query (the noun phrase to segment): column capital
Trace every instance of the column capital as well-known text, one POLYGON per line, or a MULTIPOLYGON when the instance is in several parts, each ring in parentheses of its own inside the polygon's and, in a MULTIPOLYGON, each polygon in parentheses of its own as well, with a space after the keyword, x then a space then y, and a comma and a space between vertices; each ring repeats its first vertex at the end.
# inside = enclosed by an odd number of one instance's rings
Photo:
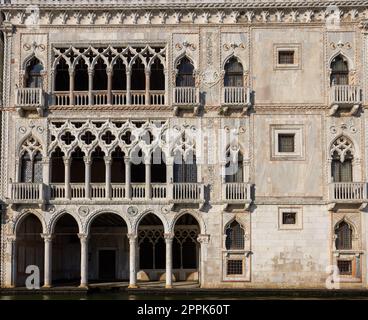
POLYGON ((71 158, 69 157, 64 157, 66 156, 63 157, 64 165, 69 165, 70 163, 71 158))
POLYGON ((51 161, 50 157, 47 156, 42 158, 42 163, 46 165, 49 164, 50 164, 50 159, 51 161))
POLYGON ((85 164, 90 165, 91 163, 91 159, 92 161, 91 157, 84 156, 83 158, 85 163, 85 164))
POLYGON ((104 156, 105 165, 106 164, 111 164, 112 160, 112 157, 110 156, 104 156))
POLYGON ((42 233, 41 236, 44 240, 46 242, 51 242, 54 237, 54 235, 52 234, 48 234, 42 233))
POLYGON ((126 157, 124 157, 124 161, 126 164, 130 163, 131 159, 131 157, 124 156, 126 157))
POLYGON ((127 236, 130 242, 136 241, 138 238, 138 234, 134 233, 128 233, 127 236))
POLYGON ((88 234, 78 233, 78 236, 82 243, 83 242, 87 242, 89 238, 89 235, 88 234))
POLYGON ((208 244, 210 239, 210 235, 206 234, 199 234, 197 237, 197 241, 202 244, 208 244))
POLYGON ((165 233, 164 236, 165 241, 173 241, 175 234, 173 233, 165 233))
POLYGON ((14 25, 9 21, 4 21, 1 27, 1 31, 3 31, 6 35, 7 36, 9 37, 13 35, 14 29, 14 25))
POLYGON ((71 77, 75 75, 75 71, 74 68, 70 68, 68 69, 69 75, 70 77, 71 75, 71 77))

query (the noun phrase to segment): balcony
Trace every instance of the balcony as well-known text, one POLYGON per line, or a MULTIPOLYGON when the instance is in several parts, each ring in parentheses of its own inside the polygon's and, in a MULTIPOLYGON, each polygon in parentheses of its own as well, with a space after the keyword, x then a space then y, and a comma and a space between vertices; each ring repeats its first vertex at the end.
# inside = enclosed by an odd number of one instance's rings
POLYGON ((20 116, 23 116, 25 111, 36 111, 41 116, 43 116, 45 108, 45 102, 43 89, 39 88, 15 88, 15 106, 20 116))
POLYGON ((11 183, 9 192, 10 196, 8 203, 27 204, 36 204, 40 205, 44 204, 45 200, 44 183, 11 183))
POLYGON ((349 109, 349 115, 352 115, 356 113, 362 103, 362 91, 360 86, 347 85, 333 85, 330 89, 330 115, 335 115, 338 109, 349 109))
POLYGON ((221 113, 227 113, 231 109, 242 109, 243 113, 247 111, 251 105, 251 92, 250 88, 240 87, 223 87, 222 90, 221 113))
POLYGON ((367 196, 367 183, 361 182, 339 182, 335 183, 329 183, 329 203, 334 206, 337 204, 351 204, 366 205, 368 201, 367 196))
POLYGON ((126 91, 112 90, 111 95, 106 91, 99 91, 93 90, 90 95, 88 91, 75 91, 71 92, 67 91, 61 91, 53 93, 53 105, 58 106, 122 106, 139 105, 160 106, 165 105, 166 101, 165 91, 159 90, 151 90, 147 92, 144 90, 138 90, 126 91))
POLYGON ((174 110, 175 114, 178 114, 179 110, 182 109, 193 110, 195 114, 198 114, 199 104, 200 99, 199 94, 199 88, 195 87, 174 87, 173 96, 173 100, 174 110))
POLYGON ((230 205, 244 205, 245 208, 248 208, 252 201, 251 196, 251 191, 252 185, 248 183, 235 182, 233 183, 224 183, 222 186, 222 200, 227 206, 230 205))
MULTIPOLYGON (((50 200, 66 200, 64 199, 80 200, 88 198, 95 200, 108 200, 125 201, 129 202, 133 200, 138 201, 144 201, 148 200, 155 201, 167 201, 173 203, 204 203, 204 185, 200 183, 173 183, 169 184, 165 183, 152 183, 148 186, 144 183, 131 183, 129 188, 126 184, 112 183, 107 187, 105 183, 91 183, 87 194, 84 183, 71 183, 69 186, 69 190, 66 190, 64 183, 54 183, 50 185, 50 200), (130 192, 128 196, 127 190, 130 192)), ((24 194, 21 194, 20 200, 23 200, 22 195, 24 194)))

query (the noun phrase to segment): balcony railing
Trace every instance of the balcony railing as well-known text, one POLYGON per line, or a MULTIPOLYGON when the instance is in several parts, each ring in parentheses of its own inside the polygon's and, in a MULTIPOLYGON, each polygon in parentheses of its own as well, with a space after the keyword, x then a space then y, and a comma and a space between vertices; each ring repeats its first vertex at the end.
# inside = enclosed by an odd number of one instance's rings
POLYGON ((249 105, 251 100, 251 95, 250 88, 238 87, 223 87, 222 90, 222 104, 225 105, 242 106, 249 105))
POLYGON ((42 116, 45 105, 44 93, 42 88, 15 88, 15 106, 18 110, 19 113, 23 113, 23 111, 28 110, 34 110, 38 112, 42 116))
MULTIPOLYGON (((110 190, 110 199, 115 200, 137 200, 141 199, 164 200, 170 201, 173 200, 177 203, 182 201, 187 203, 190 202, 198 203, 203 201, 204 197, 204 186, 200 183, 174 183, 169 185, 166 183, 151 183, 149 186, 149 193, 147 191, 147 185, 144 183, 130 183, 130 199, 126 193, 126 184, 122 183, 113 183, 108 187, 110 190), (149 194, 149 198, 145 196, 149 194)), ((107 199, 108 195, 106 183, 90 183, 90 195, 92 199, 107 199)), ((59 183, 52 183, 50 186, 50 200, 58 200, 65 199, 67 195, 65 188, 65 184, 59 183)), ((70 195, 71 199, 82 199, 86 197, 85 184, 81 183, 70 183, 70 195)), ((24 194, 20 194, 21 199, 24 194)))
POLYGON ((233 183, 224 183, 222 187, 223 189, 223 200, 227 202, 228 203, 241 203, 250 202, 251 200, 251 186, 249 183, 235 182, 233 183))
POLYGON ((330 89, 330 106, 332 107, 331 114, 334 114, 339 107, 343 106, 353 107, 353 112, 354 114, 362 102, 362 91, 360 86, 347 85, 333 85, 330 89))
POLYGON ((204 185, 200 183, 174 183, 173 186, 173 201, 176 202, 203 202, 204 200, 204 185))
POLYGON ((174 90, 173 94, 174 94, 173 98, 174 104, 182 106, 195 105, 199 104, 199 89, 195 87, 175 87, 174 90))
POLYGON ((329 198, 330 202, 352 202, 361 203, 367 201, 367 184, 362 182, 340 182, 336 183, 331 183, 329 186, 329 198))
MULTIPOLYGON (((166 101, 165 95, 165 91, 161 90, 150 90, 148 93, 144 90, 132 90, 129 92, 120 90, 112 90, 110 98, 107 90, 95 90, 91 92, 91 105, 97 106, 112 105, 120 106, 131 105, 165 105, 166 101)), ((73 91, 72 93, 68 91, 58 91, 53 93, 53 100, 52 104, 58 106, 67 106, 71 105, 80 106, 90 106, 90 96, 88 91, 73 91), (71 103, 71 97, 73 98, 71 103)))
POLYGON ((45 198, 44 189, 44 185, 41 183, 11 183, 10 186, 10 198, 11 202, 24 203, 41 203, 43 202, 45 198))

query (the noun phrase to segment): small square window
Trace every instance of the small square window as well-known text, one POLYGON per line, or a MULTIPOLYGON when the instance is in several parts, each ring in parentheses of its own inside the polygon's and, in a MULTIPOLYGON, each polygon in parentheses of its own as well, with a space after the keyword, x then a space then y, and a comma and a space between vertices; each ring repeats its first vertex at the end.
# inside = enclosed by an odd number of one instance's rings
POLYGON ((278 137, 278 152, 284 152, 291 153, 295 151, 295 134, 279 134, 278 137))
POLYGON ((340 275, 352 275, 352 261, 350 260, 338 260, 337 263, 337 265, 339 269, 340 275))
POLYGON ((302 228, 302 219, 303 221, 302 207, 298 207, 294 206, 292 207, 279 207, 278 210, 278 226, 279 230, 301 230, 302 228))
POLYGON ((243 260, 228 260, 227 263, 227 275, 242 275, 243 273, 243 260))
POLYGON ((283 212, 282 215, 283 215, 282 218, 282 222, 284 225, 287 224, 294 224, 295 226, 296 222, 296 212, 283 212))
POLYGON ((293 50, 290 50, 286 51, 279 51, 278 58, 278 64, 283 65, 287 64, 288 65, 296 63, 295 62, 295 58, 294 60, 295 55, 295 51, 293 50))

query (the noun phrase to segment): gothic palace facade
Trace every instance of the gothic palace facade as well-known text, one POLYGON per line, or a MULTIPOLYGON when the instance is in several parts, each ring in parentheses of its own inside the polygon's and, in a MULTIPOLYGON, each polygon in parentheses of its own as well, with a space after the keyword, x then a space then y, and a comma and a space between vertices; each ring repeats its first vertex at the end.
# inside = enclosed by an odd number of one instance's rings
POLYGON ((368 288, 367 146, 368 42, 368 1, 290 0, 205 1, 155 0, 0 0, 1 44, 1 172, 0 176, 1 226, 1 287, 25 286, 28 265, 38 266, 44 288, 69 283, 86 288, 91 281, 128 281, 132 289, 144 281, 161 281, 169 289, 176 281, 196 281, 204 288, 325 288, 332 275, 341 288, 368 288))

